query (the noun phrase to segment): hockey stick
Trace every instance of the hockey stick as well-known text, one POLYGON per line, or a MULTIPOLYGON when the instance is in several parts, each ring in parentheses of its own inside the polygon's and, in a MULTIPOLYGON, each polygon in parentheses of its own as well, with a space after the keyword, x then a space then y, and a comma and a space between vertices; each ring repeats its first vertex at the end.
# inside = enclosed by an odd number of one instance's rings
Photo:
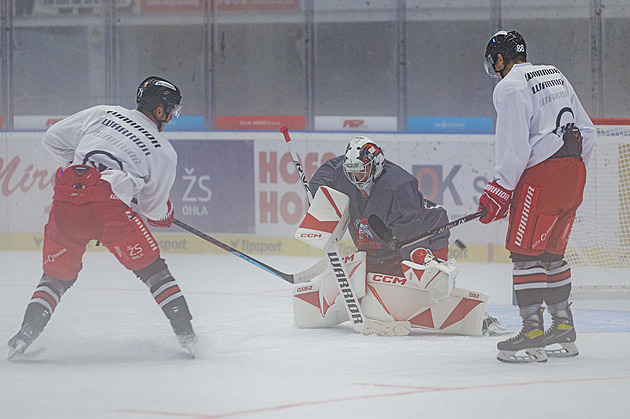
MULTIPOLYGON (((335 241, 324 246, 323 250, 334 273, 340 293, 343 297, 346 311, 353 324, 354 330, 360 333, 364 332, 365 324, 363 312, 348 276, 337 246, 335 241)), ((291 154, 302 184, 310 206, 313 201, 313 196, 298 158, 291 141, 288 131, 288 126, 284 126, 280 128, 291 154)))
POLYGON ((262 262, 214 238, 187 224, 175 218, 172 223, 174 224, 204 240, 205 240, 262 269, 292 284, 306 282, 322 273, 327 266, 326 260, 322 259, 310 267, 300 272, 293 274, 285 273, 262 262))
POLYGON ((288 126, 282 126, 280 129, 285 139, 287 145, 292 157, 302 185, 308 200, 309 205, 312 203, 313 195, 306 179, 305 173, 302 168, 290 138, 288 131, 288 126))
MULTIPOLYGON (((207 241, 260 268, 292 284, 295 284, 308 281, 322 273, 328 265, 325 259, 322 259, 310 267, 304 270, 294 274, 285 273, 262 262, 226 244, 191 226, 175 218, 172 223, 200 238, 207 241)), ((137 204, 137 200, 133 197, 132 202, 137 204)))
POLYGON ((373 214, 368 217, 368 223, 373 228, 375 233, 393 250, 397 250, 402 247, 415 245, 424 240, 428 239, 462 224, 483 216, 485 213, 485 208, 476 212, 467 215, 443 225, 435 229, 422 234, 412 239, 401 242, 394 236, 392 232, 378 216, 373 214))

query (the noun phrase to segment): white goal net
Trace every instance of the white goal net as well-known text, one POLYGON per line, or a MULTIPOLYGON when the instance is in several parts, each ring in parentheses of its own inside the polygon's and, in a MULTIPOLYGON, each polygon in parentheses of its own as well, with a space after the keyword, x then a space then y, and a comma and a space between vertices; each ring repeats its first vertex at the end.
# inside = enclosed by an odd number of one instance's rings
POLYGON ((573 285, 572 298, 630 298, 630 119, 594 119, 598 132, 598 138, 593 156, 588 167, 584 201, 578 210, 566 253, 566 260, 571 264, 573 285))

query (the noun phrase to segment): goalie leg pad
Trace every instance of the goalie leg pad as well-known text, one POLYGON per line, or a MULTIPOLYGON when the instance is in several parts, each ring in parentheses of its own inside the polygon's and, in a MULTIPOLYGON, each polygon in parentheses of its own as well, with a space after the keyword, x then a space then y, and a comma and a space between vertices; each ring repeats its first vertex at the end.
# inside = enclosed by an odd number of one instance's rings
POLYGON ((343 303, 343 299, 339 297, 338 291, 333 297, 327 296, 323 288, 322 279, 318 277, 316 280, 296 286, 293 291, 293 309, 295 326, 299 328, 314 328, 331 327, 349 320, 343 303))
POLYGON ((361 300, 361 305, 366 318, 386 322, 409 321, 412 327, 427 329, 449 334, 479 336, 483 334, 482 325, 487 313, 486 307, 488 297, 486 293, 459 288, 454 288, 446 300, 440 303, 432 303, 426 291, 420 288, 418 282, 406 280, 408 278, 369 273, 367 281, 367 295, 361 300))
MULTIPOLYGON (((296 327, 303 328, 331 327, 349 320, 343 300, 340 294, 335 275, 329 265, 326 270, 312 281, 296 285, 293 290, 293 298, 294 320, 296 327)), ((343 262, 358 299, 366 295, 366 252, 355 252, 354 254, 344 257, 343 262)))

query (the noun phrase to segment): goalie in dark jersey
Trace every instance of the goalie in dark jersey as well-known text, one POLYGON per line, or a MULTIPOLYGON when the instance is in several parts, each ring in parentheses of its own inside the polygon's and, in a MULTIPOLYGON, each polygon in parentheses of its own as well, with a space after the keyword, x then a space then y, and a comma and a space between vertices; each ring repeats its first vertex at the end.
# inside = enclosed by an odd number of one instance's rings
MULTIPOLYGON (((346 259, 346 269, 361 303, 365 316, 384 323, 385 335, 400 328, 387 328, 386 323, 400 323, 442 331, 447 333, 477 335, 504 332, 497 320, 488 316, 485 310, 488 294, 453 287, 459 269, 454 261, 448 261, 448 241, 450 233, 446 231, 409 247, 391 248, 368 223, 368 219, 374 215, 381 219, 395 237, 402 243, 449 222, 446 209, 425 199, 419 190, 417 179, 398 165, 386 159, 382 148, 369 138, 358 135, 350 141, 344 154, 328 160, 316 171, 310 182, 310 189, 316 196, 308 213, 317 218, 317 190, 324 186, 342 193, 349 198, 348 223, 351 237, 359 252, 346 259)), ((294 293, 294 310, 296 325, 300 327, 327 327, 343 322, 346 316, 342 309, 335 311, 334 307, 340 305, 336 288, 324 279, 309 286, 298 286, 294 293)))
MULTIPOLYGON (((349 143, 344 154, 328 160, 316 172, 309 183, 313 195, 320 186, 328 186, 345 194, 350 198, 350 234, 358 250, 366 252, 368 271, 402 276, 401 262, 405 259, 409 260, 412 249, 393 250, 375 233, 368 223, 369 215, 376 215, 390 228, 394 236, 401 242, 410 239, 448 222, 446 209, 425 199, 418 188, 418 182, 416 178, 396 164, 385 159, 383 150, 377 144, 367 137, 357 136, 349 143)), ((443 260, 448 260, 448 240, 451 232, 446 231, 417 245, 432 251, 435 256, 443 260)))

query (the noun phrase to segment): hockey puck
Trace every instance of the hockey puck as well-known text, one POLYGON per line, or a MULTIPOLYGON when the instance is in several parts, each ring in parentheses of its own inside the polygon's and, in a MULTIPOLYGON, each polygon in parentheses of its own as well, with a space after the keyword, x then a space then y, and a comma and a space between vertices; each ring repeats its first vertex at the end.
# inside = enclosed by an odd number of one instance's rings
POLYGON ((454 242, 459 248, 463 250, 466 249, 466 246, 461 240, 457 239, 454 242))

